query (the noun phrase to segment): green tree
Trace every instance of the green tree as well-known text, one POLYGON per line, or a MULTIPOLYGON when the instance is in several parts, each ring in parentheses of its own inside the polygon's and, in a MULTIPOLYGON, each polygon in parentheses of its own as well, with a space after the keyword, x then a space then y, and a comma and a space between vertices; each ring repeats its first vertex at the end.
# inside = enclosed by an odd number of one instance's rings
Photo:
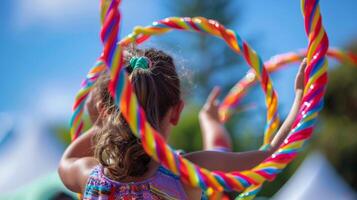
MULTIPOLYGON (((219 84, 226 93, 238 79, 236 74, 241 74, 248 68, 239 68, 238 65, 241 57, 232 52, 232 51, 224 42, 219 39, 206 34, 181 34, 177 40, 171 40, 168 42, 173 48, 177 42, 184 41, 182 45, 183 53, 184 55, 190 58, 194 58, 190 62, 190 69, 195 69, 194 81, 197 86, 195 97, 201 97, 207 95, 211 88, 215 85, 219 84)), ((168 11, 168 14, 175 16, 185 16, 190 17, 203 16, 203 17, 216 20, 228 28, 232 28, 236 23, 239 16, 233 1, 227 0, 183 0, 179 2, 175 1, 164 2, 164 4, 168 11)))

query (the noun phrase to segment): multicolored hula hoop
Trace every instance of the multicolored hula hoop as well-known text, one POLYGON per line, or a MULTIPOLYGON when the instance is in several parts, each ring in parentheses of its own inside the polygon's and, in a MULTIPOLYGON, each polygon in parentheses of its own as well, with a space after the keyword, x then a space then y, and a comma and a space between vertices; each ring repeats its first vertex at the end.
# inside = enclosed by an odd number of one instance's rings
POLYGON ((267 123, 264 143, 269 142, 272 134, 277 128, 279 120, 277 114, 277 97, 267 71, 258 55, 233 31, 225 28, 216 21, 203 18, 169 18, 155 22, 152 26, 144 27, 137 27, 132 34, 125 38, 117 45, 120 17, 118 7, 121 0, 102 0, 102 25, 101 37, 104 47, 103 53, 97 63, 84 83, 81 95, 77 96, 74 108, 75 111, 71 123, 71 134, 74 139, 79 135, 82 129, 81 117, 83 112, 84 103, 94 82, 105 64, 111 75, 111 83, 110 90, 134 134, 141 139, 146 152, 157 161, 174 173, 180 176, 183 181, 190 185, 202 188, 209 196, 213 191, 232 190, 245 192, 239 198, 252 199, 266 180, 272 181, 281 170, 291 161, 295 158, 302 145, 312 134, 317 116, 323 105, 323 101, 327 80, 327 60, 325 56, 329 45, 327 36, 323 27, 318 0, 301 0, 301 6, 304 18, 305 28, 309 41, 307 53, 307 67, 305 73, 306 80, 302 105, 298 116, 288 137, 275 153, 257 166, 250 170, 239 172, 224 173, 219 171, 211 172, 194 164, 177 154, 167 145, 159 133, 150 126, 146 119, 145 113, 138 103, 123 65, 122 48, 131 43, 141 44, 152 36, 165 33, 173 29, 207 33, 221 38, 237 53, 242 53, 260 81, 266 95, 267 113, 267 123))
MULTIPOLYGON (((253 86, 257 82, 257 78, 251 69, 241 80, 234 85, 220 105, 220 110, 221 120, 224 122, 228 121, 231 116, 237 109, 242 99, 246 94, 249 88, 253 86)), ((296 52, 290 52, 274 56, 264 63, 269 73, 274 72, 281 69, 289 64, 297 63, 302 61, 306 56, 307 53, 306 50, 301 50, 296 52)), ((335 48, 330 48, 327 52, 327 57, 336 59, 339 63, 348 63, 357 66, 357 55, 352 52, 345 51, 335 48)))

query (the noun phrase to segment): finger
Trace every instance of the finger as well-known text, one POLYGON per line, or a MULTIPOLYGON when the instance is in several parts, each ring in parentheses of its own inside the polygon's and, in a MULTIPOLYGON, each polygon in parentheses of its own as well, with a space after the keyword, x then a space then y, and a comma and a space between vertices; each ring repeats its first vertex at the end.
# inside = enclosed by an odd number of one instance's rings
POLYGON ((300 65, 299 72, 304 72, 306 68, 307 64, 307 60, 308 59, 304 58, 300 65))
POLYGON ((220 94, 221 90, 220 88, 216 86, 216 87, 213 88, 207 99, 207 103, 211 104, 209 105, 213 105, 217 102, 219 101, 217 99, 220 94))

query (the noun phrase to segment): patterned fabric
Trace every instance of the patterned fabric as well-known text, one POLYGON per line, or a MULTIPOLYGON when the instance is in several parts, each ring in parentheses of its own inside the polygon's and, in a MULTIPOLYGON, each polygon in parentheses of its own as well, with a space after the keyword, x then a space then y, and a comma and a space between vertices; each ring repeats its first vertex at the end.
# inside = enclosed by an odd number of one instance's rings
POLYGON ((100 166, 96 166, 93 170, 90 176, 85 190, 83 199, 86 200, 179 200, 188 200, 182 185, 178 177, 169 171, 162 167, 161 166, 153 177, 141 182, 122 183, 120 182, 114 181, 106 177, 103 173, 103 168, 100 166))

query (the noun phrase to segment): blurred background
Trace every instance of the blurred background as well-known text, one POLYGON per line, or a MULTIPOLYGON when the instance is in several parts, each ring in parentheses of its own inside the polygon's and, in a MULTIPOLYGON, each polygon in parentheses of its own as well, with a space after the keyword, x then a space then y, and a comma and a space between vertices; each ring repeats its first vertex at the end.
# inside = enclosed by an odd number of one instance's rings
MULTIPOLYGON (((56 171, 60 157, 69 141, 69 122, 73 100, 82 80, 101 51, 99 12, 99 1, 91 0, 2 0, 0 8, 0 68, 3 75, 0 84, 0 199, 73 199, 74 195, 63 187, 57 175, 56 171)), ((342 65, 331 60, 329 72, 330 80, 326 97, 326 103, 313 136, 297 159, 282 172, 274 182, 265 184, 257 199, 356 199, 357 181, 357 66, 342 65)), ((124 0, 121 7, 122 17, 121 37, 126 36, 136 25, 146 25, 168 16, 202 16, 215 19, 237 32, 248 41, 264 60, 278 54, 305 48, 307 44, 299 2, 279 0, 271 1, 187 0, 175 1, 153 0, 124 0)), ((197 115, 207 95, 213 86, 218 85, 226 92, 244 75, 248 68, 241 58, 233 53, 219 39, 204 35, 175 31, 164 36, 151 39, 143 47, 154 47, 165 50, 175 57, 176 63, 181 72, 187 106, 180 123, 171 136, 170 143, 173 147, 190 151, 201 150, 202 144, 197 115)), ((250 91, 241 104, 241 108, 227 124, 232 138, 235 152, 257 149, 262 142, 266 111, 262 91, 257 87, 250 91)), ((324 24, 332 46, 357 53, 357 2, 354 0, 320 1, 324 24)), ((280 99, 279 112, 282 117, 286 116, 293 100, 293 82, 297 68, 294 64, 273 74, 272 78, 280 99)))

